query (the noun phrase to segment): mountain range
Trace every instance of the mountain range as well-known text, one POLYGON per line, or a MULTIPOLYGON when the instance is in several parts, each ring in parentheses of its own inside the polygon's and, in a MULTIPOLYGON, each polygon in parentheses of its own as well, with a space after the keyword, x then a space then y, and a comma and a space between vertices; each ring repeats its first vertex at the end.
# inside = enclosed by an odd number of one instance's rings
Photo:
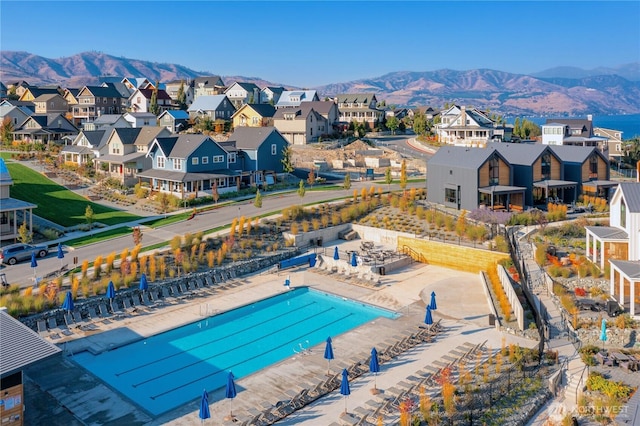
MULTIPOLYGON (((588 70, 572 67, 559 67, 528 75, 518 74, 488 69, 476 69, 461 71, 445 69, 423 72, 397 71, 378 77, 309 88, 317 90, 322 99, 342 93, 374 92, 379 100, 385 100, 387 104, 410 107, 421 106, 442 107, 446 102, 468 105, 505 115, 576 115, 595 114, 604 115, 640 113, 640 63, 632 63, 612 68, 597 68, 588 70)), ((211 72, 195 71, 181 65, 146 61, 113 56, 100 52, 84 52, 68 57, 52 59, 24 52, 0 51, 0 81, 7 82, 23 80, 36 85, 58 84, 64 87, 80 87, 86 84, 97 84, 100 76, 145 77, 153 81, 164 82, 179 79, 188 79, 215 74, 211 72)), ((236 81, 252 82, 260 86, 283 86, 289 89, 299 89, 284 83, 274 83, 257 77, 235 76, 221 76, 227 86, 236 81)))

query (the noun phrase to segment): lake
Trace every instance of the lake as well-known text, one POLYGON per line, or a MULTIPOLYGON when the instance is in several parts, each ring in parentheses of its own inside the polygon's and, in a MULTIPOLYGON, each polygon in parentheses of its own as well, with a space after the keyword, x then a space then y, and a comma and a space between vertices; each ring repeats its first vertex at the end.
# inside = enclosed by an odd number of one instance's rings
MULTIPOLYGON (((623 132, 623 140, 628 140, 640 135, 640 114, 631 114, 627 115, 593 115, 593 123, 594 127, 600 127, 609 129, 618 130, 623 132)), ((539 125, 545 124, 550 117, 523 117, 539 125)), ((560 119, 572 118, 579 119, 586 119, 586 114, 585 116, 573 117, 556 117, 560 119)), ((508 117, 506 122, 513 124, 515 117, 508 117)))

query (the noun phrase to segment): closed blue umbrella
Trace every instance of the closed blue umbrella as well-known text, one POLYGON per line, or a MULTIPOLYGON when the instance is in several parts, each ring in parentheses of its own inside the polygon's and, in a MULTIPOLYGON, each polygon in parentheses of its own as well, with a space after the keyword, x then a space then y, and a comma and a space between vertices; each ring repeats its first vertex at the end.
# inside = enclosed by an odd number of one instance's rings
POLYGON ((339 253, 337 245, 334 250, 334 252, 333 259, 335 260, 339 260, 339 253))
POLYGON ((357 262, 356 253, 354 252, 352 253, 351 262, 351 266, 357 267, 357 262))
POLYGON ((324 354, 324 358, 328 360, 328 370, 327 375, 331 374, 330 373, 330 362, 333 358, 334 360, 334 355, 332 345, 332 341, 331 337, 327 337, 326 344, 324 354))
POLYGON ((345 414, 347 411, 347 398, 349 394, 350 396, 350 390, 348 378, 348 371, 344 368, 342 374, 342 379, 340 389, 340 394, 344 396, 345 404, 345 414))
MULTIPOLYGON (((237 392, 236 391, 233 373, 229 370, 225 391, 225 398, 229 399, 233 400, 232 399, 236 397, 237 392)), ((232 409, 230 409, 230 414, 228 417, 229 420, 233 420, 234 418, 232 413, 232 409)))
POLYGON ((109 298, 110 304, 113 311, 112 301, 115 297, 115 289, 114 285, 112 281, 109 281, 106 292, 106 297, 109 298))
POLYGON ((62 269, 62 259, 64 259, 64 254, 61 243, 58 243, 57 250, 57 258, 60 259, 60 265, 62 269))
POLYGON ((30 265, 33 270, 34 280, 34 284, 36 284, 37 283, 36 278, 36 269, 38 265, 36 259, 36 253, 34 252, 32 252, 31 259, 31 265, 30 265))
POLYGON ((205 388, 202 395, 199 413, 199 417, 204 423, 204 420, 210 418, 210 412, 208 398, 208 394, 206 390, 205 388))
POLYGON ((284 286, 287 288, 291 287, 290 286, 290 277, 288 274, 286 280, 285 278, 284 286))
POLYGON ((426 308, 426 313, 424 322, 428 325, 432 325, 433 324, 433 320, 430 306, 428 305, 426 308))
POLYGON ((148 290, 148 283, 147 278, 145 273, 142 273, 140 280, 139 287, 140 291, 144 291, 148 290))
POLYGON ((374 374, 374 387, 372 391, 373 393, 377 393, 377 384, 376 382, 377 378, 377 374, 380 371, 378 355, 377 351, 375 347, 373 347, 371 351, 371 354, 369 366, 370 372, 374 374))
POLYGON ((430 304, 429 306, 431 310, 437 310, 436 299, 436 295, 434 291, 432 291, 431 296, 430 304))
POLYGON ((62 308, 69 312, 74 310, 74 304, 72 295, 71 291, 67 291, 65 298, 62 305, 62 308))
POLYGON ((604 347, 606 340, 607 342, 606 327, 606 320, 602 318, 601 329, 600 339, 603 343, 603 349, 604 351, 604 347))

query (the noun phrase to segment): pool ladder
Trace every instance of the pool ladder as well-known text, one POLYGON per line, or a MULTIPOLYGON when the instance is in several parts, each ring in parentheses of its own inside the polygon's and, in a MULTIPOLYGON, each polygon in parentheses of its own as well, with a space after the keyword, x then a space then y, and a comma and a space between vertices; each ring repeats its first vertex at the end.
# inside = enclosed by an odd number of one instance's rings
POLYGON ((199 307, 199 315, 202 317, 208 317, 216 314, 220 311, 216 309, 215 309, 208 303, 206 304, 200 304, 199 307))

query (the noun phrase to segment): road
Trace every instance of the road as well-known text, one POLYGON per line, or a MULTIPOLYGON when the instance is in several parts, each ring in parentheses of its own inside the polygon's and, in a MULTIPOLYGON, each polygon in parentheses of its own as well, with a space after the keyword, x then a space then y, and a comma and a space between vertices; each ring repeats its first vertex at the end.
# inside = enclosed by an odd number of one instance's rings
POLYGON ((414 135, 390 135, 386 136, 381 136, 369 139, 373 140, 379 146, 385 147, 400 153, 402 156, 412 158, 421 159, 426 162, 433 154, 425 150, 417 149, 409 143, 409 140, 415 137, 414 135))
MULTIPOLYGON (((321 203, 327 200, 352 196, 355 188, 359 194, 362 187, 369 188, 373 185, 380 186, 386 191, 388 186, 382 183, 362 182, 353 182, 350 190, 307 191, 303 199, 298 196, 296 192, 279 195, 263 197, 263 208, 255 208, 252 199, 198 214, 194 219, 179 222, 159 228, 154 229, 140 225, 143 233, 143 246, 149 246, 164 242, 168 242, 176 235, 182 236, 188 233, 194 234, 200 231, 208 230, 231 223, 234 218, 244 216, 248 218, 279 210, 297 204, 321 203)), ((0 270, 0 274, 5 273, 8 284, 19 284, 22 289, 33 285, 34 276, 40 277, 58 269, 60 265, 68 263, 71 268, 74 256, 78 258, 78 267, 85 259, 92 263, 98 255, 106 256, 114 251, 118 255, 126 248, 131 249, 134 245, 131 235, 124 236, 74 249, 70 248, 65 248, 65 259, 57 259, 56 250, 51 250, 47 257, 37 260, 38 265, 35 271, 30 267, 30 261, 11 266, 4 265, 0 270)), ((408 187, 425 188, 425 183, 409 183, 408 187)), ((399 190, 399 185, 391 185, 391 190, 399 190)))

